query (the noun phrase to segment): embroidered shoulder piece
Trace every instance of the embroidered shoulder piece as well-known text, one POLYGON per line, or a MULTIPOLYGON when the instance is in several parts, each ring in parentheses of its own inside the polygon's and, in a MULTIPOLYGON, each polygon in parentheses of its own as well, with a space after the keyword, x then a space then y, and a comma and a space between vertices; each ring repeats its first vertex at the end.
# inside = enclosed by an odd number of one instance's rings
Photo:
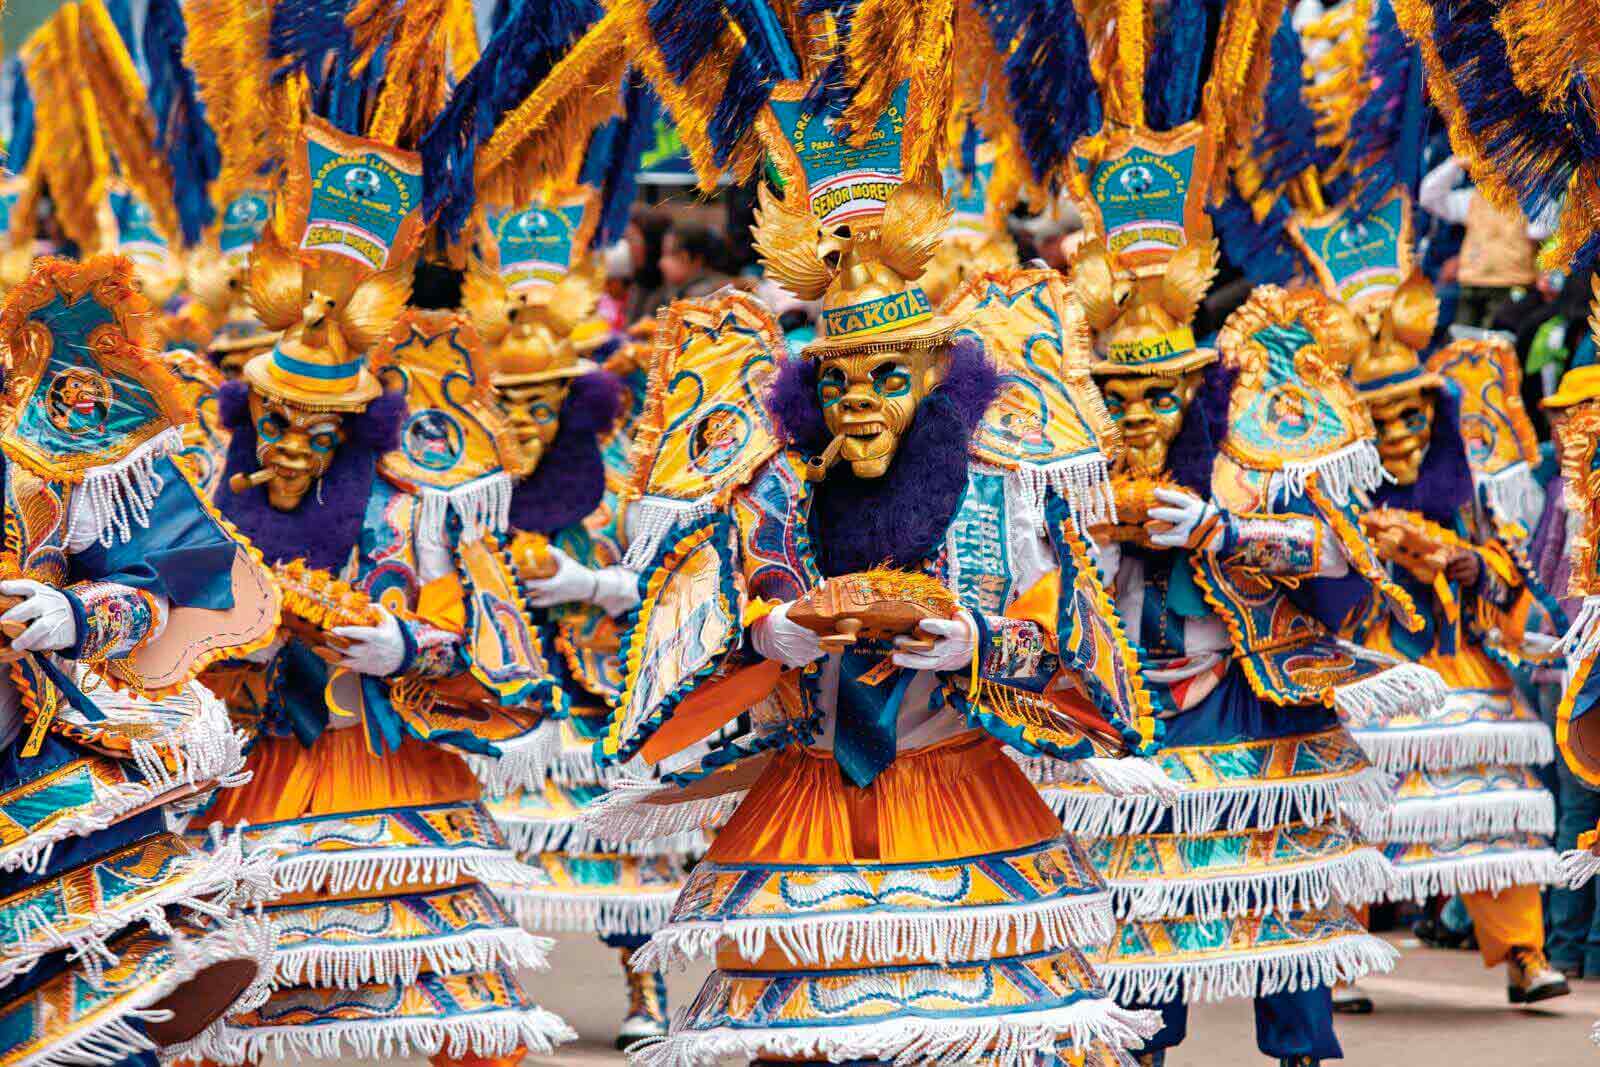
POLYGON ((1487 333, 1455 339, 1428 359, 1427 368, 1455 385, 1459 393, 1461 434, 1473 475, 1483 492, 1486 503, 1497 520, 1515 522, 1530 530, 1537 521, 1543 499, 1531 470, 1541 462, 1537 434, 1521 399, 1522 369, 1514 344, 1503 334, 1487 333))
POLYGON ((0 450, 46 480, 81 482, 94 471, 171 450, 180 443, 178 428, 193 418, 179 379, 154 359, 149 330, 150 307, 135 288, 132 264, 124 257, 97 256, 81 264, 57 259, 38 260, 28 279, 8 294, 0 318, 0 340, 12 354, 0 417, 0 450))
POLYGON ((1355 490, 1373 491, 1382 481, 1382 464, 1376 448, 1370 416, 1344 374, 1356 351, 1342 332, 1325 297, 1308 290, 1289 292, 1275 286, 1260 286, 1226 322, 1218 338, 1224 361, 1239 371, 1229 404, 1229 427, 1214 479, 1219 486, 1236 480, 1227 467, 1269 474, 1271 485, 1299 497, 1313 475, 1336 505, 1352 499, 1355 490))
POLYGON ((1120 441, 1090 372, 1093 341, 1086 317, 1060 274, 1054 270, 1013 268, 976 276, 961 287, 950 305, 951 316, 968 322, 956 335, 976 337, 1001 374, 1002 390, 973 434, 972 453, 981 463, 1019 472, 1042 516, 1044 492, 1051 489, 1065 500, 1080 528, 1111 521, 1113 510, 1108 454, 1120 441))
POLYGON ((419 520, 424 535, 442 543, 447 514, 454 510, 462 525, 462 538, 470 540, 487 531, 502 537, 507 529, 513 474, 523 474, 512 431, 494 404, 487 357, 476 330, 464 313, 406 309, 398 326, 371 356, 371 366, 388 391, 403 391, 410 411, 402 427, 399 447, 382 458, 383 473, 415 491, 424 503, 419 520))
POLYGON ((781 331, 770 311, 756 299, 737 291, 725 291, 708 298, 676 302, 661 313, 656 328, 645 409, 634 431, 634 477, 622 496, 639 519, 625 563, 637 571, 649 563, 677 523, 710 513, 725 502, 728 494, 780 448, 764 395, 786 349, 781 331))

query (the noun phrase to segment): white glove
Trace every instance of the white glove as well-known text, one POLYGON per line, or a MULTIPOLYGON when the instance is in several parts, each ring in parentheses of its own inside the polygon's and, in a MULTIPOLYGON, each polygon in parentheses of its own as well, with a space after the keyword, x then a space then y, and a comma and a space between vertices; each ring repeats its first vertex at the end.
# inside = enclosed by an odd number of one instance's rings
POLYGON ((1157 488, 1153 491, 1156 499, 1166 506, 1151 508, 1148 513, 1148 520, 1170 524, 1170 529, 1150 532, 1150 541, 1159 547, 1203 549, 1222 536, 1223 526, 1217 519, 1220 515, 1220 508, 1187 491, 1157 488))
POLYGON ((385 677, 393 674, 401 668, 405 659, 405 641, 398 618, 380 608, 381 620, 377 627, 343 626, 334 628, 331 633, 350 641, 339 661, 339 665, 354 672, 375 677, 385 677))
POLYGON ((558 548, 550 546, 547 552, 557 563, 556 573, 547 578, 526 580, 529 605, 541 608, 576 602, 595 604, 612 616, 620 615, 639 604, 638 575, 624 567, 590 568, 579 563, 558 548))
MULTIPOLYGON (((934 671, 953 671, 970 667, 974 656, 978 630, 970 612, 963 608, 954 619, 927 618, 919 623, 919 630, 935 638, 933 648, 925 652, 901 649, 892 654, 891 660, 898 667, 934 671)), ((901 635, 894 640, 895 646, 902 646, 912 639, 901 635)))
POLYGON ((0 593, 27 598, 0 615, 0 622, 30 622, 29 627, 10 642, 15 649, 30 652, 57 651, 71 647, 77 640, 76 624, 69 599, 60 589, 33 580, 17 579, 0 582, 0 593))
POLYGON ((790 603, 779 605, 752 625, 751 632, 751 645, 764 658, 780 662, 787 668, 798 668, 822 657, 823 651, 818 634, 787 619, 790 603))

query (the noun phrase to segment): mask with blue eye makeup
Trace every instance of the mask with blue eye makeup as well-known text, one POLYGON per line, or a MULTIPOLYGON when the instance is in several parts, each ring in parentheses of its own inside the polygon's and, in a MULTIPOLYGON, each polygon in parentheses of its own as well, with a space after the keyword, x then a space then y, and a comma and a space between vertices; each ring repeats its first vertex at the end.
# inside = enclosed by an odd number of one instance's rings
POLYGON ((532 472, 558 433, 560 411, 570 384, 570 379, 553 379, 547 381, 513 384, 496 384, 495 391, 497 405, 513 429, 525 471, 532 472))
POLYGON ((1371 404, 1371 412, 1378 438, 1378 449, 1385 469, 1397 485, 1410 485, 1416 482, 1430 443, 1435 407, 1435 394, 1429 389, 1415 389, 1371 404))
POLYGON ((1181 431, 1186 410, 1199 385, 1201 372, 1192 371, 1180 374, 1146 375, 1132 374, 1104 378, 1098 382, 1109 413, 1121 431, 1124 451, 1118 462, 1119 471, 1142 477, 1155 477, 1164 471, 1171 445, 1181 431))
POLYGON ((850 464, 857 477, 874 478, 885 474, 915 415, 918 406, 937 381, 939 359, 933 351, 911 350, 903 352, 858 353, 823 356, 818 367, 817 395, 828 430, 840 444, 838 456, 850 464))
POLYGON ((344 416, 337 412, 309 410, 252 389, 250 396, 250 407, 257 438, 256 455, 261 469, 268 477, 265 483, 269 502, 276 510, 294 511, 314 485, 327 471, 344 439, 344 416))

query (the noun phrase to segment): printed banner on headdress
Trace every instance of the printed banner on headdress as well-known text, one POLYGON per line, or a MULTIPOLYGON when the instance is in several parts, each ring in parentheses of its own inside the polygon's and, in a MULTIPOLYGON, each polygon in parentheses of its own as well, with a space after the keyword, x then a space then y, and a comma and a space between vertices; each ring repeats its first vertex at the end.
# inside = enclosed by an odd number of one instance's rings
POLYGON ((510 291, 554 285, 571 271, 575 263, 587 254, 598 220, 592 189, 582 189, 547 203, 535 203, 519 210, 491 211, 486 214, 486 252, 510 291))
POLYGON ((1119 261, 1137 271, 1159 267, 1207 226, 1205 207, 1210 180, 1209 132, 1201 124, 1190 124, 1166 133, 1139 131, 1111 135, 1104 150, 1091 156, 1079 151, 1073 155, 1078 181, 1088 196, 1075 196, 1089 239, 1100 238, 1119 261))
POLYGON ((169 242, 156 226, 154 215, 150 208, 125 186, 118 185, 109 190, 108 197, 114 229, 116 251, 138 263, 161 264, 166 262, 170 254, 169 242))
POLYGON ((252 188, 240 193, 231 199, 222 211, 218 237, 218 249, 225 258, 240 259, 247 256, 255 244, 270 215, 272 200, 270 192, 252 188))
POLYGON ((1297 216, 1288 223, 1289 233, 1309 262, 1324 292, 1359 314, 1379 312, 1413 270, 1411 205, 1403 191, 1396 187, 1365 218, 1352 218, 1345 204, 1317 217, 1297 216))
POLYGON ((424 226, 421 211, 422 176, 420 156, 373 141, 349 135, 314 117, 306 120, 301 144, 292 159, 286 192, 294 220, 300 221, 300 249, 342 255, 377 271, 408 258, 418 243, 424 226))
POLYGON ((13 216, 28 186, 28 179, 0 171, 0 233, 10 233, 14 228, 16 221, 13 216))
POLYGON ((898 85, 882 115, 860 146, 851 143, 838 121, 843 105, 818 108, 805 100, 806 87, 798 82, 778 86, 760 128, 774 167, 786 190, 794 181, 802 184, 821 226, 827 228, 881 215, 888 197, 902 182, 902 139, 909 83, 898 85))
POLYGON ((977 146, 974 165, 969 173, 964 173, 958 166, 944 167, 943 182, 951 205, 951 221, 946 235, 984 237, 991 232, 989 193, 995 167, 996 147, 985 141, 977 146))

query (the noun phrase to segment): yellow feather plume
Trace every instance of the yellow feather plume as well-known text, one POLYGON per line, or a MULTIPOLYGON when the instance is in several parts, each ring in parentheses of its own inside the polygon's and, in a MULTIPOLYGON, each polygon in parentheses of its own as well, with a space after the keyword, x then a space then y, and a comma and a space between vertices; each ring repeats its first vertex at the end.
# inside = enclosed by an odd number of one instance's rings
POLYGON ((304 265, 299 255, 281 242, 273 227, 267 227, 251 251, 246 283, 246 300, 268 330, 281 331, 300 321, 304 303, 304 265))
POLYGON ((754 249, 772 279, 801 300, 815 300, 823 296, 835 272, 822 258, 819 252, 820 231, 817 221, 804 197, 796 191, 790 197, 780 198, 763 183, 758 188, 758 204, 752 229, 754 249))
POLYGON ((67 3, 27 41, 22 52, 31 94, 35 102, 36 144, 30 167, 35 171, 36 185, 52 190, 56 218, 65 236, 85 250, 100 248, 104 238, 100 208, 106 196, 111 167, 92 96, 82 73, 78 4, 67 3))
MULTIPOLYGON (((178 241, 179 225, 174 198, 174 180, 166 160, 155 148, 156 130, 143 81, 102 0, 84 0, 79 9, 81 63, 80 76, 86 80, 97 104, 92 115, 85 115, 85 121, 99 119, 123 180, 151 212, 156 228, 172 244, 178 241)), ((47 141, 42 149, 51 150, 47 141)))
POLYGON ((194 72, 198 95, 205 105, 207 120, 215 133, 221 157, 221 170, 213 186, 213 201, 224 206, 243 190, 263 183, 262 171, 273 161, 282 158, 283 148, 296 125, 287 85, 272 78, 275 62, 267 51, 271 5, 263 0, 187 0, 183 7, 187 30, 184 53, 185 64, 194 72))
POLYGON ((618 110, 621 81, 627 62, 624 34, 625 16, 614 10, 605 16, 584 35, 525 100, 505 116, 478 153, 477 178, 486 200, 505 204, 526 202, 538 185, 549 181, 564 187, 576 181, 584 154, 573 146, 582 145, 591 132, 618 110))

